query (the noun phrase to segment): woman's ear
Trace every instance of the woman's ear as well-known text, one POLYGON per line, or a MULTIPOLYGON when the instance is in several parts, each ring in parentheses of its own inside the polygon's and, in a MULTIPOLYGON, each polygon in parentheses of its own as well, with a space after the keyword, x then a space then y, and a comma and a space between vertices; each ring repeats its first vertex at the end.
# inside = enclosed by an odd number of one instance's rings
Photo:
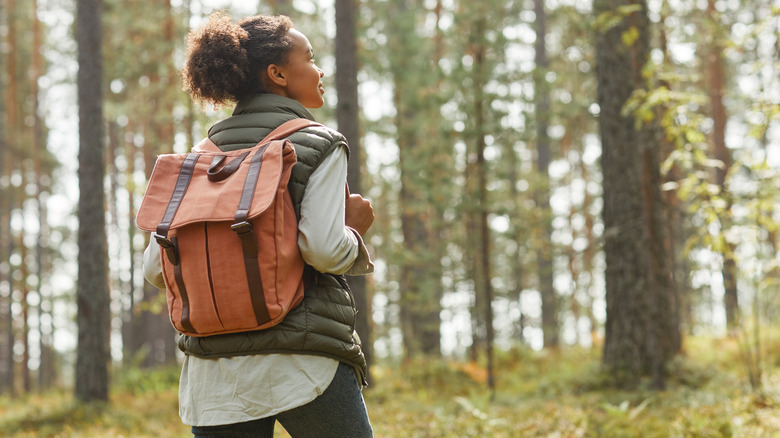
POLYGON ((266 72, 267 76, 271 83, 277 86, 285 87, 287 84, 286 78, 282 70, 278 65, 274 64, 270 64, 267 68, 266 72))

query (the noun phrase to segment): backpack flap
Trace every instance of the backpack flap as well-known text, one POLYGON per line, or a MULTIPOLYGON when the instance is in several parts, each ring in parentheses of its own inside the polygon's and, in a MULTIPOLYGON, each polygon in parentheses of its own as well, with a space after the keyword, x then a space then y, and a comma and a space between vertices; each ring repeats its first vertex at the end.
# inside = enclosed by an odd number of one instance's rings
POLYGON ((285 165, 297 161, 294 149, 289 140, 277 140, 248 149, 226 152, 210 152, 183 154, 165 154, 158 157, 136 219, 137 227, 145 231, 155 231, 162 222, 176 191, 185 191, 170 225, 171 229, 198 222, 234 221, 237 211, 253 162, 257 181, 253 189, 251 207, 245 217, 252 218, 258 216, 272 203, 279 187, 289 179, 289 171, 284 172, 285 165), (231 174, 223 179, 214 181, 213 175, 219 171, 211 166, 216 162, 220 162, 219 170, 239 163, 231 174), (188 178, 188 183, 181 180, 188 178))

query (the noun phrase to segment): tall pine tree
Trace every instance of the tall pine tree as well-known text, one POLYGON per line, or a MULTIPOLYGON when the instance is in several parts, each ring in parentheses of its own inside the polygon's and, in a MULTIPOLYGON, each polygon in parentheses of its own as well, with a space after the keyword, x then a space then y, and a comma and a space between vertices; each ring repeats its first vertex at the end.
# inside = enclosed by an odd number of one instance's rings
POLYGON ((648 60, 650 45, 647 5, 644 0, 596 0, 593 7, 597 17, 596 39, 599 121, 602 143, 604 246, 606 261, 606 287, 607 315, 603 362, 612 373, 618 385, 631 386, 638 384, 641 377, 649 375, 655 388, 662 389, 665 384, 665 367, 679 347, 679 330, 672 292, 671 278, 664 251, 665 234, 660 197, 660 167, 655 145, 658 131, 652 123, 639 124, 631 114, 624 114, 623 107, 634 91, 645 87, 642 70, 648 60))
MULTIPOLYGON (((335 0, 336 26, 335 54, 336 64, 336 86, 338 97, 336 114, 339 131, 346 137, 350 150, 350 156, 348 172, 348 184, 352 193, 363 193, 363 185, 361 175, 363 164, 359 124, 358 89, 357 78, 359 69, 357 47, 357 20, 360 4, 360 0, 335 0)), ((373 358, 372 339, 370 319, 371 315, 370 296, 367 289, 366 278, 362 276, 348 277, 349 284, 354 296, 358 313, 357 318, 356 329, 362 341, 362 350, 370 366, 373 358)))
POLYGON ((101 0, 77 0, 76 32, 79 70, 77 78, 79 117, 79 195, 78 216, 79 222, 78 241, 79 251, 78 260, 77 305, 78 338, 75 380, 75 393, 78 400, 87 402, 108 400, 108 377, 110 319, 108 281, 108 261, 104 201, 104 176, 103 93, 101 0))

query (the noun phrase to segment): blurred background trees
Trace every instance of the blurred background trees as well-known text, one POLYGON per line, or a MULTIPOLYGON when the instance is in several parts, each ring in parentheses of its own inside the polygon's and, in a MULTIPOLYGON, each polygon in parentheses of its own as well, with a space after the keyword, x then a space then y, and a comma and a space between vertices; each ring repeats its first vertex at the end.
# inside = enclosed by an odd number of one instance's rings
MULTIPOLYGON (((777 325, 777 204, 780 161, 780 8, 770 1, 563 0, 405 1, 374 0, 233 2, 212 0, 102 1, 103 155, 108 279, 109 345, 112 363, 151 366, 176 361, 177 354, 163 294, 142 281, 140 256, 149 238, 134 228, 135 212, 157 153, 184 152, 231 110, 194 106, 180 88, 185 33, 215 9, 230 8, 234 15, 286 12, 310 39, 325 74, 327 107, 314 113, 320 121, 345 131, 353 147, 350 186, 372 199, 378 218, 368 237, 378 271, 364 280, 361 334, 374 363, 442 357, 474 362, 493 383, 492 359, 495 349, 603 348, 605 369, 615 371, 616 383, 630 387, 646 377, 662 388, 665 363, 684 346, 686 335, 734 336, 742 343, 752 385, 761 386, 761 328, 777 325)), ((75 4, 58 0, 1 0, 0 13, 0 391, 12 394, 71 383, 76 360, 77 228, 79 149, 75 4)))

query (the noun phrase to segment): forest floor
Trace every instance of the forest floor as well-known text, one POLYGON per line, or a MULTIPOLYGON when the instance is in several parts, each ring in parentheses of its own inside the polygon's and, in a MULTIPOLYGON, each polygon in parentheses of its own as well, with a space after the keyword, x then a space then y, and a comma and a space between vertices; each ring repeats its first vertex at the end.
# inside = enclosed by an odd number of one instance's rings
MULTIPOLYGON (((642 388, 632 391, 609 389, 609 377, 599 372, 599 350, 567 349, 556 353, 519 350, 501 353, 497 359, 497 387, 493 401, 485 386, 486 374, 481 367, 444 361, 429 361, 372 367, 372 386, 364 391, 376 438, 438 437, 649 437, 780 437, 780 356, 777 348, 767 348, 772 354, 764 358, 763 390, 759 393, 751 390, 738 345, 733 340, 687 338, 684 355, 672 365, 666 391, 658 391, 642 388)), ((76 405, 70 391, 61 390, 12 398, 0 396, 0 437, 190 437, 188 428, 180 423, 177 414, 178 369, 168 368, 149 372, 133 369, 116 371, 109 404, 101 406, 76 405)), ((282 428, 277 425, 275 437, 289 437, 282 428)))

